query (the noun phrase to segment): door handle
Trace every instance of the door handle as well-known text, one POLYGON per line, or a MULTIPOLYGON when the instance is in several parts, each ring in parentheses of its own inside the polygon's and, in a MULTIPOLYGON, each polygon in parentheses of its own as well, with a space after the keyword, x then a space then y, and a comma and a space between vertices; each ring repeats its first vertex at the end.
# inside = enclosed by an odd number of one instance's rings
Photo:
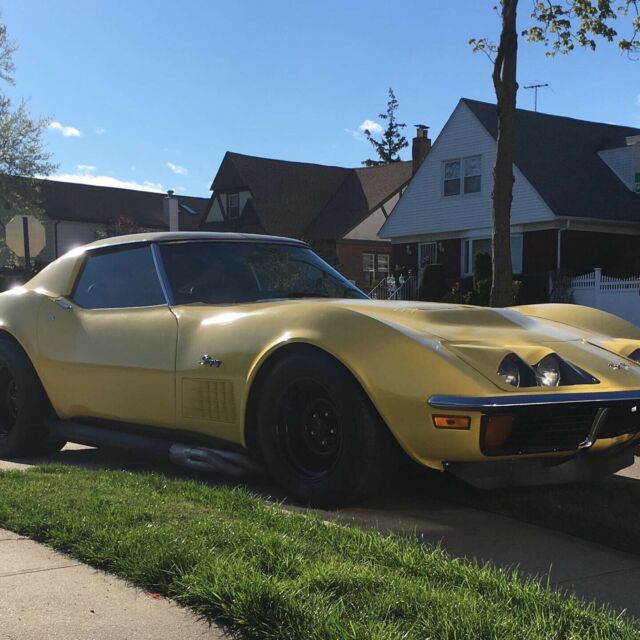
POLYGON ((53 299, 53 300, 57 305, 66 310, 68 310, 72 309, 72 305, 64 298, 61 297, 53 299))

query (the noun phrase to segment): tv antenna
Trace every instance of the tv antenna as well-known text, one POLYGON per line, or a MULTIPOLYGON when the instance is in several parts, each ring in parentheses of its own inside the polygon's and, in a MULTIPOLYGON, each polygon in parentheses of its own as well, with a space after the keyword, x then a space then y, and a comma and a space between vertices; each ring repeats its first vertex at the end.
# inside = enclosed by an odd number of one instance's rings
POLYGON ((534 90, 534 111, 537 112, 537 108, 538 90, 541 88, 545 88, 550 85, 547 83, 535 83, 537 84, 532 84, 524 87, 524 89, 530 90, 534 90))

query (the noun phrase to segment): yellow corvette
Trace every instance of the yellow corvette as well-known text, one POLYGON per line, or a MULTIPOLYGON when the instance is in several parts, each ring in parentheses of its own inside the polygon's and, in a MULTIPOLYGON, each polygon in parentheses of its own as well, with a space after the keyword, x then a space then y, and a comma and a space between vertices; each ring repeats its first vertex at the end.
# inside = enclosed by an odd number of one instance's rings
POLYGON ((504 309, 412 302, 383 302, 370 300, 299 241, 274 237, 205 233, 152 233, 112 238, 81 247, 53 262, 24 286, 0 294, 0 456, 56 450, 66 441, 121 447, 203 469, 236 472, 263 466, 293 497, 323 506, 353 501, 378 488, 404 453, 422 465, 448 471, 480 486, 575 481, 611 473, 630 464, 640 433, 640 329, 614 316, 574 305, 541 305, 504 309))

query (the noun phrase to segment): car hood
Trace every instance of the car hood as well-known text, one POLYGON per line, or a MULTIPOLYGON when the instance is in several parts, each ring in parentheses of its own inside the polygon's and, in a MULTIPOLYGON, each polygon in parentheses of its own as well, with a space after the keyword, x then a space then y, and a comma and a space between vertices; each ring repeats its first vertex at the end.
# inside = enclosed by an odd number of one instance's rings
POLYGON ((340 304, 356 312, 409 331, 423 333, 453 343, 493 345, 499 346, 538 343, 543 344, 581 340, 589 337, 589 332, 579 328, 522 313, 514 308, 492 308, 434 303, 368 301, 350 301, 340 304))
POLYGON ((460 305, 406 302, 349 301, 344 305, 354 312, 369 316, 433 348, 433 341, 439 344, 438 348, 454 354, 500 387, 509 390, 496 375, 500 362, 509 352, 514 352, 526 362, 533 366, 547 355, 554 352, 596 377, 602 388, 640 387, 640 367, 631 364, 622 371, 610 367, 640 346, 640 330, 616 317, 581 307, 574 306, 562 310, 561 321, 544 317, 558 312, 558 306, 548 305, 514 308, 489 308, 460 305), (594 314, 597 314, 594 328, 594 314))

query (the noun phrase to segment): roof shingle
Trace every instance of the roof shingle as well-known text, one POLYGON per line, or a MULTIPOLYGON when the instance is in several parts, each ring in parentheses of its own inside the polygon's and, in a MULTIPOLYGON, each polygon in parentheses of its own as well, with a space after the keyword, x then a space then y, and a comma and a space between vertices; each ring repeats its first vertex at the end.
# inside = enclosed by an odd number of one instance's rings
MULTIPOLYGON (((629 127, 587 121, 518 109, 514 163, 555 214, 561 216, 640 222, 640 196, 629 190, 597 153, 601 150, 625 146, 625 137, 640 135, 640 129, 629 127)), ((484 127, 493 137, 497 139, 497 122, 496 105, 464 98, 462 102, 468 106, 484 127)))
MULTIPOLYGON (((399 162, 372 168, 351 168, 278 160, 227 152, 214 179, 212 186, 213 193, 236 190, 250 189, 252 210, 262 229, 274 234, 307 239, 334 239, 342 236, 367 217, 372 210, 409 180, 411 173, 411 162, 399 162)), ((207 229, 238 228, 242 220, 208 224, 207 229)))

